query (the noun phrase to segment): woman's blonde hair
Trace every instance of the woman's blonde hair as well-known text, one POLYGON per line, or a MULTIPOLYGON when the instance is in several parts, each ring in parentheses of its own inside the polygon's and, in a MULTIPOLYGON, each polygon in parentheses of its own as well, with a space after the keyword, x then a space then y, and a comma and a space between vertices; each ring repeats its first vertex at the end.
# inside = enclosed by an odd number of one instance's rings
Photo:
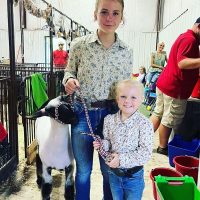
MULTIPOLYGON (((124 4, 124 0, 110 0, 112 1, 116 1, 120 3, 122 7, 122 18, 123 18, 124 4)), ((97 13, 98 9, 98 6, 101 0, 96 0, 95 6, 95 10, 94 13, 97 13)), ((96 21, 96 16, 95 19, 96 21)))
POLYGON ((141 99, 142 102, 144 95, 144 87, 142 83, 136 80, 128 79, 124 79, 126 80, 122 80, 117 83, 116 88, 116 98, 118 97, 120 88, 123 86, 130 86, 132 88, 136 88, 138 89, 139 99, 141 99))
POLYGON ((164 46, 165 46, 165 43, 164 42, 159 42, 157 45, 158 48, 161 44, 164 46))

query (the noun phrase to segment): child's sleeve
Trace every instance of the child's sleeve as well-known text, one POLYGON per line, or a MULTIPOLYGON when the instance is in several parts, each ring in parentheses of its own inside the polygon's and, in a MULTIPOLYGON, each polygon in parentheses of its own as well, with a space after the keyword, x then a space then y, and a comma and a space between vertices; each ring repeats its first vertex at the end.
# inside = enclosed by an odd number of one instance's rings
POLYGON ((111 146, 110 142, 109 133, 109 121, 108 117, 105 117, 104 119, 103 134, 104 137, 102 141, 103 146, 105 150, 105 151, 109 151, 111 146))

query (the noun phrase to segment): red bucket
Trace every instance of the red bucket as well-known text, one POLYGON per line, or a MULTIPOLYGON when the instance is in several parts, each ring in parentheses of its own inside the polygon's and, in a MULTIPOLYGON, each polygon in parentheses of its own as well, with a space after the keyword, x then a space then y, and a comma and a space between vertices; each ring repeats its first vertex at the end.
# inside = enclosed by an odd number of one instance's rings
POLYGON ((183 175, 179 172, 169 168, 154 168, 156 169, 152 169, 150 173, 150 177, 152 181, 153 191, 153 195, 155 200, 158 200, 156 188, 155 182, 155 178, 154 177, 159 175, 169 177, 182 177, 183 175))
POLYGON ((176 170, 183 174, 184 175, 192 176, 197 184, 198 173, 199 163, 199 159, 195 157, 191 156, 177 156, 175 157, 174 157, 173 161, 175 165, 176 170))

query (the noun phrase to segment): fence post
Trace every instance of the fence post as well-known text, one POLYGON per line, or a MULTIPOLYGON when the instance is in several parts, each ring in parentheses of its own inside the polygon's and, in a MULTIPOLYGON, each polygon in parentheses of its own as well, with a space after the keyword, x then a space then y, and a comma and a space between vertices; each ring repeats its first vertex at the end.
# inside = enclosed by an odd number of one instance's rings
POLYGON ((17 118, 17 105, 16 90, 16 86, 15 81, 16 83, 15 76, 15 48, 14 33, 13 6, 13 0, 7 0, 7 5, 8 25, 8 29, 9 43, 9 47, 10 67, 10 78, 11 78, 9 94, 9 134, 10 138, 9 138, 12 144, 12 150, 11 148, 12 154, 12 155, 16 155, 17 159, 17 163, 19 162, 18 147, 18 137, 17 118))

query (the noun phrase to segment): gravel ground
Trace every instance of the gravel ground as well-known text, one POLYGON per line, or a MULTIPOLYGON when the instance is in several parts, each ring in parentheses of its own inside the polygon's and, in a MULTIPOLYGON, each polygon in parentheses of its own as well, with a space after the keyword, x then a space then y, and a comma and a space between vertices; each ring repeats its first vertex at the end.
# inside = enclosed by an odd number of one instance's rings
MULTIPOLYGON (((29 200, 27 199, 36 200, 41 200, 40 192, 35 181, 36 180, 35 169, 35 165, 27 165, 24 158, 23 141, 22 127, 20 124, 19 128, 20 154, 20 162, 17 170, 13 174, 7 181, 0 185, 0 200, 6 200, 4 199, 15 200, 29 200)), ((155 134, 154 141, 154 149, 152 159, 146 164, 145 169, 145 188, 142 200, 154 200, 152 190, 152 183, 149 176, 151 169, 158 167, 169 167, 168 161, 168 157, 154 153, 158 143, 158 134, 155 134)), ((102 200, 102 179, 99 167, 97 154, 95 152, 94 159, 94 165, 92 174, 91 179, 91 200, 102 200)), ((52 172, 53 178, 53 189, 52 193, 51 200, 64 200, 63 193, 64 195, 64 176, 63 172, 59 172, 55 170, 52 172)))

